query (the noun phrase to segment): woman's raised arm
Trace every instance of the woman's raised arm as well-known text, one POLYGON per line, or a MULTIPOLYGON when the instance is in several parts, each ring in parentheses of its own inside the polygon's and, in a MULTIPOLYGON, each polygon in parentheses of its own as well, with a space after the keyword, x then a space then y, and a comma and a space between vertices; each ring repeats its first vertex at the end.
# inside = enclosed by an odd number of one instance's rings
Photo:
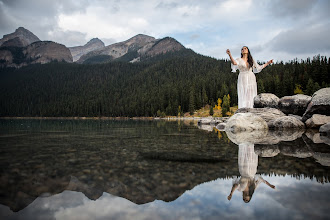
POLYGON ((227 49, 226 52, 228 54, 233 65, 237 65, 237 63, 233 58, 229 49, 227 49))

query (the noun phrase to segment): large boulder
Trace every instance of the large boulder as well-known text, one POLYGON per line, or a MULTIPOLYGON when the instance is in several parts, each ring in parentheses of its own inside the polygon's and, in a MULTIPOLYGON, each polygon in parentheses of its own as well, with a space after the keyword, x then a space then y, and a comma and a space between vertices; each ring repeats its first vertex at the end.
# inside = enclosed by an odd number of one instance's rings
POLYGON ((329 123, 322 125, 319 130, 320 133, 330 134, 330 123, 329 123))
POLYGON ((313 116, 306 121, 305 122, 305 123, 308 128, 318 128, 323 125, 329 123, 330 123, 330 116, 322 115, 318 114, 314 114, 313 116))
POLYGON ((252 113, 236 113, 231 117, 227 120, 225 131, 230 131, 234 133, 246 131, 265 130, 269 130, 266 122, 264 119, 257 115, 252 113))
POLYGON ((323 143, 323 142, 320 137, 320 133, 315 129, 309 129, 304 133, 314 144, 318 144, 323 143))
POLYGON ((326 88, 324 88, 319 90, 313 94, 311 101, 308 105, 306 110, 303 116, 303 122, 304 122, 310 118, 311 118, 313 114, 317 114, 326 115, 330 116, 330 87, 326 88))
POLYGON ((298 95, 289 96, 285 96, 280 99, 278 103, 278 106, 281 111, 286 114, 293 114, 302 116, 305 113, 306 109, 312 98, 311 96, 304 95, 300 94, 296 94, 298 95))
POLYGON ((254 98, 254 108, 263 108, 267 107, 272 108, 278 108, 278 103, 280 99, 275 95, 270 93, 262 93, 258 95, 254 98))
POLYGON ((305 127, 304 123, 296 118, 291 116, 282 116, 284 117, 280 117, 269 122, 268 125, 269 129, 279 130, 292 129, 304 129, 305 127))
POLYGON ((283 116, 287 116, 284 113, 277 109, 273 108, 239 108, 235 113, 235 114, 242 113, 252 113, 258 116, 259 116, 264 119, 267 123, 270 121, 283 116))

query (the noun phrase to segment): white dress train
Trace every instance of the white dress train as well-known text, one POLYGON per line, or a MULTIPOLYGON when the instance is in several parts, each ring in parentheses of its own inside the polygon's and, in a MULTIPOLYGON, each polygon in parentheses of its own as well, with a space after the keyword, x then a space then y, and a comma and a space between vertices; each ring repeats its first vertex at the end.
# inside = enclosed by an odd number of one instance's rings
POLYGON ((237 65, 235 65, 231 64, 232 72, 236 72, 238 68, 239 72, 239 73, 237 85, 238 101, 238 108, 253 108, 254 100, 254 98, 257 94, 257 87, 256 78, 254 73, 257 73, 261 71, 264 67, 264 65, 259 65, 255 60, 253 63, 253 67, 249 67, 246 63, 242 58, 238 58, 234 61, 236 61, 237 65))

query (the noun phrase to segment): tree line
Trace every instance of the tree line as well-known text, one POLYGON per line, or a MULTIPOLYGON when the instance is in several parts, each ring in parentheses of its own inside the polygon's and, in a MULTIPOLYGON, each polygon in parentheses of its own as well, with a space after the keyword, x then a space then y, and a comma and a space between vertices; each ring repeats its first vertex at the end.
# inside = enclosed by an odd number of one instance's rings
MULTIPOLYGON (((151 62, 129 63, 120 61, 102 64, 73 64, 58 62, 30 65, 19 69, 5 68, 0 69, 0 116, 39 116, 43 117, 84 116, 94 117, 103 116, 109 117, 124 116, 130 117, 139 116, 154 116, 158 114, 175 115, 193 111, 207 105, 215 106, 218 99, 230 95, 230 106, 237 105, 237 92, 236 88, 238 73, 231 73, 230 62, 226 60, 220 60, 192 53, 187 53, 183 55, 158 57, 151 62)), ((295 60, 286 63, 280 62, 267 67, 260 73, 256 74, 258 86, 258 93, 265 92, 273 93, 279 97, 301 93, 309 95, 321 88, 330 86, 329 67, 330 60, 323 56, 318 56, 301 61, 295 60)))

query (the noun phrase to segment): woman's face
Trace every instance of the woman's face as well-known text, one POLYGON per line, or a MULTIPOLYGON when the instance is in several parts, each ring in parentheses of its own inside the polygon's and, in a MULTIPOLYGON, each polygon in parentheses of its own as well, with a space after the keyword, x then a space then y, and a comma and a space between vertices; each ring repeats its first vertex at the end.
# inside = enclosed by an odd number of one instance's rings
POLYGON ((244 54, 248 54, 248 48, 244 46, 241 50, 241 53, 244 54))

